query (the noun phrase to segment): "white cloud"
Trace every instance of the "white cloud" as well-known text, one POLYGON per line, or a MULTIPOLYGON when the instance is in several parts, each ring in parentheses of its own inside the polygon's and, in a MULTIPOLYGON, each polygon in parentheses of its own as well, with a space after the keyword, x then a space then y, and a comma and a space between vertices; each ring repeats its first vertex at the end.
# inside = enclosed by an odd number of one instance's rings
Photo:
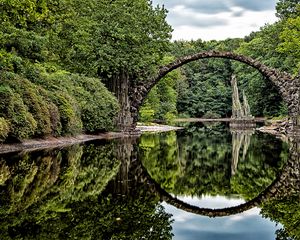
POLYGON ((182 39, 187 40, 196 39, 200 38, 204 40, 210 40, 214 39, 219 40, 230 38, 243 37, 249 34, 253 31, 256 31, 267 23, 273 23, 277 20, 275 16, 273 11, 263 11, 259 12, 251 11, 244 11, 242 15, 232 17, 232 13, 222 13, 214 15, 215 16, 210 15, 210 18, 223 19, 226 21, 226 24, 220 25, 211 25, 210 28, 192 25, 178 25, 174 28, 172 40, 176 40, 182 39))
MULTIPOLYGON (((277 225, 266 218, 260 217, 260 208, 253 208, 240 214, 223 217, 211 218, 194 214, 178 209, 173 206, 163 202, 166 212, 172 214, 172 219, 176 220, 172 224, 174 236, 174 240, 181 239, 245 239, 243 238, 252 239, 275 239, 275 230, 283 227, 279 224, 277 225)), ((192 205, 201 207, 220 208, 239 205, 245 202, 243 199, 237 198, 230 198, 223 196, 204 196, 200 198, 187 196, 176 196, 181 200, 192 205)))
POLYGON ((181 39, 188 40, 200 38, 204 40, 210 40, 214 39, 219 40, 230 38, 243 37, 249 34, 253 31, 256 31, 267 23, 273 23, 277 20, 275 16, 275 6, 276 0, 254 0, 250 1, 246 0, 193 0, 188 0, 184 1, 180 0, 153 0, 154 5, 158 4, 163 5, 164 3, 169 12, 167 20, 174 30, 173 35, 173 40, 177 40, 181 39))

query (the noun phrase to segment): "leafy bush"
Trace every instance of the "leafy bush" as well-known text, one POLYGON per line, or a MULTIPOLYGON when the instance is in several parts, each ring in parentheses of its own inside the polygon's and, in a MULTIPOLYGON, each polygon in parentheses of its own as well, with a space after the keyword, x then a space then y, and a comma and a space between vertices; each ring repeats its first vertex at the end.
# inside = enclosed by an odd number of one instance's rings
POLYGON ((52 100, 58 107, 58 108, 60 115, 60 119, 62 126, 62 134, 65 135, 72 135, 80 133, 82 128, 82 122, 80 118, 80 113, 75 99, 65 92, 61 91, 57 91, 53 93, 50 96, 52 100))
POLYGON ((140 115, 140 121, 143 122, 150 122, 154 120, 154 116, 155 112, 153 109, 148 109, 150 108, 146 107, 143 106, 140 111, 139 113, 140 115))
POLYGON ((105 130, 109 130, 113 129, 114 125, 114 119, 119 109, 118 104, 116 99, 105 87, 103 83, 99 79, 86 77, 61 71, 51 74, 43 74, 44 79, 39 79, 38 83, 42 85, 46 88, 51 91, 59 91, 64 92, 71 95, 77 103, 80 109, 78 114, 81 119, 84 132, 96 132, 105 130))
POLYGON ((0 142, 6 139, 8 135, 9 131, 9 125, 8 123, 4 118, 0 117, 0 142))
POLYGON ((41 69, 28 68, 29 71, 25 74, 32 80, 30 81, 23 76, 9 72, 2 72, 0 75, 1 79, 0 86, 0 117, 11 127, 7 128, 3 122, 3 134, 0 127, 0 138, 3 140, 8 137, 20 140, 32 137, 41 137, 49 135, 57 136, 64 135, 72 135, 84 132, 95 132, 111 130, 114 126, 114 120, 119 108, 116 98, 112 95, 98 79, 81 76, 62 71, 50 74, 47 73, 41 69))
POLYGON ((214 119, 221 118, 221 115, 212 111, 207 111, 203 116, 203 118, 210 119, 214 119))
POLYGON ((20 95, 16 93, 8 86, 0 85, 0 97, 1 101, 0 106, 0 117, 7 119, 10 123, 11 127, 10 129, 9 136, 15 138, 19 140, 33 136, 37 127, 37 123, 30 112, 29 112, 20 95))

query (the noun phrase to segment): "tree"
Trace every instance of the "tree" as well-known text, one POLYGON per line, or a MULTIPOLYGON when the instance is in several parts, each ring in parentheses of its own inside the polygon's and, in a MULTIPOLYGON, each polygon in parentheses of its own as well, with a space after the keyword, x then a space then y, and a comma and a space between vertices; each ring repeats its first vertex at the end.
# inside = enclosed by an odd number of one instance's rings
POLYGON ((278 51, 286 55, 292 56, 296 66, 293 68, 295 73, 299 73, 300 67, 300 26, 300 18, 299 16, 295 18, 290 18, 285 21, 283 26, 283 30, 280 34, 280 38, 281 42, 278 47, 278 51))
POLYGON ((276 16, 280 18, 281 19, 293 18, 299 16, 300 11, 300 7, 299 0, 279 0, 277 3, 276 8, 276 12, 277 10, 276 16))
POLYGON ((121 105, 121 109, 119 118, 120 127, 129 126, 131 123, 130 117, 129 88, 137 82, 149 77, 156 69, 156 67, 162 58, 168 47, 170 38, 171 28, 165 20, 167 11, 163 8, 159 7, 153 7, 151 1, 145 0, 130 1, 126 0, 111 1, 101 0, 91 0, 87 1, 77 0, 69 3, 72 10, 70 16, 60 23, 60 29, 57 33, 57 38, 63 42, 59 49, 58 53, 63 64, 68 69, 91 76, 98 76, 105 80, 107 87, 116 95, 121 105))

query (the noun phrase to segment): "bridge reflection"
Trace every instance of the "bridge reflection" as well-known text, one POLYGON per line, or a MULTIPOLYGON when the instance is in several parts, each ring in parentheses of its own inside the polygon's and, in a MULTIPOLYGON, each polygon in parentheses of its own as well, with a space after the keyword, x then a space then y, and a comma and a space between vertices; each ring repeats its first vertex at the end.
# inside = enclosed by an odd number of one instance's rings
MULTIPOLYGON (((242 204, 235 206, 215 209, 211 208, 204 208, 184 202, 172 194, 166 191, 156 180, 152 178, 147 169, 138 158, 137 151, 128 152, 126 153, 127 157, 124 156, 125 151, 120 151, 123 153, 122 157, 122 166, 119 173, 118 184, 113 183, 119 187, 113 191, 125 194, 130 192, 129 188, 134 189, 135 187, 130 184, 147 184, 148 191, 159 196, 161 200, 179 209, 192 213, 204 216, 213 217, 219 217, 228 216, 241 213, 255 207, 261 207, 264 203, 287 196, 300 193, 300 153, 299 149, 300 143, 299 139, 293 139, 289 138, 290 151, 288 160, 282 168, 280 172, 270 185, 261 192, 255 197, 242 204), (126 179, 120 177, 127 175, 126 179), (128 174, 130 174, 131 178, 128 178, 128 174)), ((233 139, 244 141, 245 149, 249 143, 249 137, 253 134, 252 130, 249 134, 240 135, 234 131, 233 139)), ((132 149, 132 142, 127 142, 128 146, 132 149)), ((233 172, 235 168, 232 165, 233 172)), ((138 146, 134 146, 135 150, 138 146)))

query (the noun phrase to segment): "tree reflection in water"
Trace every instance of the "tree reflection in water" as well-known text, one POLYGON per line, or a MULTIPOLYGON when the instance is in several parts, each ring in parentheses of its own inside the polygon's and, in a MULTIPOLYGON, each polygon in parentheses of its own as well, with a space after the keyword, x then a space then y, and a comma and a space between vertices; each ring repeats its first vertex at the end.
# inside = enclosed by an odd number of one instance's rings
MULTIPOLYGON (((164 189, 173 195, 190 195, 200 197, 205 194, 214 195, 220 194, 229 196, 234 195, 242 196, 245 200, 253 199, 276 179, 278 180, 270 190, 266 196, 262 196, 260 204, 262 217, 267 217, 276 222, 282 224, 284 228, 276 232, 278 239, 300 239, 300 233, 300 188, 300 182, 299 140, 295 139, 291 141, 291 152, 288 156, 287 146, 278 139, 265 135, 255 135, 251 132, 242 133, 232 132, 232 150, 230 144, 228 132, 220 126, 201 127, 201 128, 192 127, 188 134, 166 134, 145 136, 140 143, 141 149, 140 154, 144 165, 152 178, 164 189), (159 151, 166 152, 173 152, 174 159, 168 159, 169 154, 160 154, 159 151), (150 140, 155 143, 151 149, 150 140), (172 165, 180 167, 180 171, 172 165)), ((186 207, 186 205, 176 202, 182 207, 186 207)))
POLYGON ((151 193, 140 183, 138 188, 125 196, 121 189, 137 186, 132 178, 134 170, 129 166, 127 174, 132 174, 127 177, 128 184, 110 191, 109 189, 125 174, 121 172, 129 161, 126 155, 130 157, 133 145, 122 142, 113 141, 96 143, 84 145, 76 145, 68 148, 15 154, 9 154, 1 156, 0 193, 0 239, 140 239, 144 237, 148 239, 172 239, 170 220, 170 215, 166 213, 159 203, 159 198, 151 193), (117 160, 119 156, 124 157, 122 161, 117 160), (108 182, 115 178, 112 182, 107 186, 108 182), (126 148, 130 151, 125 152, 126 148), (119 170, 120 174, 116 177, 119 170))
POLYGON ((84 145, 76 145, 68 148, 4 155, 0 156, 0 225, 0 239, 148 239, 172 239, 172 216, 166 212, 161 203, 164 197, 145 176, 145 170, 158 185, 172 195, 202 196, 207 195, 240 196, 246 200, 253 199, 263 191, 276 179, 280 179, 272 193, 272 199, 263 198, 260 204, 262 216, 267 217, 283 225, 283 229, 277 232, 278 239, 299 239, 299 185, 299 167, 298 147, 293 145, 290 156, 286 145, 277 139, 266 135, 231 133, 225 125, 191 126, 184 131, 145 135, 140 138, 138 146, 135 139, 127 139, 92 143, 84 145))

